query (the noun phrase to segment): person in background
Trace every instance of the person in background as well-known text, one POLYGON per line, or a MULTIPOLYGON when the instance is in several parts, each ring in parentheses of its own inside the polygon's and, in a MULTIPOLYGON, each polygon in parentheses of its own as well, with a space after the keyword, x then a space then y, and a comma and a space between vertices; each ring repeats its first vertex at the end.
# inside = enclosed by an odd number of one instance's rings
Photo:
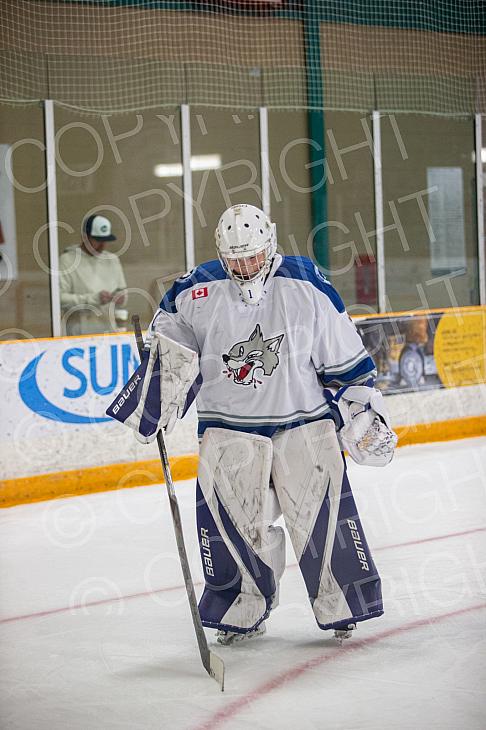
POLYGON ((124 312, 122 308, 126 301, 126 281, 118 255, 104 249, 107 243, 117 240, 112 233, 111 223, 106 217, 99 215, 91 215, 84 220, 82 239, 80 244, 67 248, 60 257, 59 266, 60 295, 63 321, 65 332, 69 335, 110 332, 117 329, 116 322, 124 312))

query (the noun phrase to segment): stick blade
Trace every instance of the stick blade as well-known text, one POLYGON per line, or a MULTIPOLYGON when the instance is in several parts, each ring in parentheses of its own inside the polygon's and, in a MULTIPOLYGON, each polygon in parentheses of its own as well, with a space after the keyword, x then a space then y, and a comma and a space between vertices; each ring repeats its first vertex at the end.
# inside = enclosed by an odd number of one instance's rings
POLYGON ((214 678, 219 684, 222 692, 224 690, 224 679, 225 669, 223 660, 218 656, 211 651, 210 652, 210 667, 209 672, 210 676, 214 678))

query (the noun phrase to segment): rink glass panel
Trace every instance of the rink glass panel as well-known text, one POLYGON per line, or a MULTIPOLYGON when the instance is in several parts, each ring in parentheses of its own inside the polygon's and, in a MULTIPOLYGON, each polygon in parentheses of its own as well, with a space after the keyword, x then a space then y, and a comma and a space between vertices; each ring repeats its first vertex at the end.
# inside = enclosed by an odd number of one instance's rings
POLYGON ((148 324, 161 298, 174 279, 186 270, 184 240, 182 180, 178 166, 181 162, 180 108, 164 108, 135 113, 105 116, 105 123, 100 115, 85 115, 56 105, 55 110, 56 133, 58 138, 57 173, 58 219, 71 227, 73 232, 61 229, 59 236, 59 252, 80 242, 82 221, 91 212, 108 216, 118 239, 105 248, 119 255, 128 287, 128 301, 125 307, 130 315, 139 313, 144 327, 148 324))
POLYGON ((214 231, 220 216, 229 206, 240 203, 245 203, 261 207, 261 175, 258 109, 252 110, 225 110, 202 108, 195 106, 191 108, 191 156, 193 160, 193 168, 200 167, 192 171, 194 230, 196 264, 216 258, 214 231), (206 159, 208 167, 204 169, 206 159))
POLYGON ((362 233, 375 230, 375 216, 371 120, 368 114, 349 112, 325 112, 325 155, 327 166, 328 234, 328 276, 341 295, 350 313, 357 314, 377 311, 376 239, 373 235, 367 239, 362 233))
POLYGON ((311 205, 311 196, 308 191, 310 184, 308 165, 309 160, 307 111, 268 111, 269 147, 269 161, 271 173, 270 186, 271 216, 277 227, 278 251, 284 255, 305 255, 313 258, 312 241, 308 238, 312 228, 311 205))
POLYGON ((402 238, 396 228, 384 232, 386 277, 387 310, 396 311, 416 308, 449 307, 479 304, 476 217, 476 194, 474 154, 474 120, 399 114, 394 117, 403 145, 399 145, 396 131, 385 114, 381 120, 384 228, 394 225, 393 210, 400 223, 402 238), (430 223, 429 229, 424 220, 424 211, 430 223), (423 200, 423 212, 417 202, 423 200))
POLYGON ((0 250, 0 339, 4 340, 51 336, 51 312, 49 282, 49 257, 48 238, 44 227, 47 220, 46 189, 46 175, 43 112, 41 104, 20 106, 1 104, 0 109, 0 223, 1 227, 0 250))
MULTIPOLYGON (((481 246, 486 258, 486 115, 482 115, 482 148, 481 152, 482 166, 483 204, 483 208, 482 212, 483 218, 483 240, 479 242, 479 246, 481 246)), ((486 276, 486 272, 482 271, 479 275, 486 276)))

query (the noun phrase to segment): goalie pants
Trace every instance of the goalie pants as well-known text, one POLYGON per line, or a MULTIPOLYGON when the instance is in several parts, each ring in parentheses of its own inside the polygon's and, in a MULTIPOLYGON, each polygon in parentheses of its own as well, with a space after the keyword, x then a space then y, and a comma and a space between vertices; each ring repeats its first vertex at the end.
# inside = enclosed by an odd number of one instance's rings
POLYGON ((285 536, 283 528, 272 525, 279 515, 283 515, 306 586, 315 617, 320 628, 329 629, 379 616, 383 613, 380 579, 370 553, 347 477, 344 458, 340 451, 333 422, 327 419, 276 433, 272 438, 217 428, 207 428, 202 441, 197 488, 197 526, 206 588, 198 604, 203 626, 245 633, 257 627, 278 604, 279 582, 285 567, 285 536))

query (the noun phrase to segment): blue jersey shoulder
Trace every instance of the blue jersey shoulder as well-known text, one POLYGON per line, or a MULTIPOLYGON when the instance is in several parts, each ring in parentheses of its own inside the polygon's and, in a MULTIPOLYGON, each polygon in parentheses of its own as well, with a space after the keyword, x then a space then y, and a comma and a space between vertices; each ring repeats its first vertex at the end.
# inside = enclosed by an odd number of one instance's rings
POLYGON ((309 282, 317 289, 328 297, 338 312, 344 312, 345 308, 344 304, 340 296, 333 286, 319 270, 317 266, 308 257, 302 256, 284 256, 281 264, 275 273, 275 277, 284 277, 309 282))
POLYGON ((213 281, 226 279, 227 275, 222 266, 219 260, 212 260, 199 265, 181 277, 177 279, 162 300, 160 304, 160 308, 170 313, 177 313, 176 300, 177 296, 186 290, 199 285, 213 281))

